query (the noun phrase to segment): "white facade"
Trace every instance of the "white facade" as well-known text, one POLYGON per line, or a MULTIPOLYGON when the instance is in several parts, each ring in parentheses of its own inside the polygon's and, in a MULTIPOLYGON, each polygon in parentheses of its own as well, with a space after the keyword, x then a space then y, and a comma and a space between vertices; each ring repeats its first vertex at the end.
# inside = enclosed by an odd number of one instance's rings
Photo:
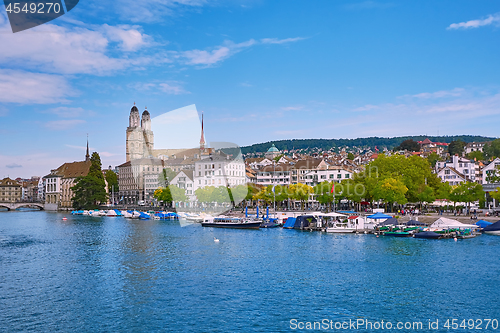
POLYGON ((242 159, 234 159, 227 158, 221 155, 214 155, 195 162, 195 169, 193 173, 194 186, 194 190, 207 186, 212 186, 216 187, 228 185, 232 187, 245 184, 246 182, 246 176, 245 165, 242 159))
POLYGON ((196 201, 195 189, 193 177, 193 171, 191 170, 184 170, 182 171, 181 171, 171 180, 170 185, 174 185, 180 188, 185 190, 185 193, 189 200, 190 201, 196 201))
POLYGON ((271 185, 290 185, 290 171, 291 167, 287 164, 277 164, 275 165, 269 165, 257 171, 256 176, 256 184, 266 186, 271 185))
POLYGON ((339 182, 346 179, 351 179, 353 175, 353 172, 345 168, 336 166, 330 166, 325 170, 323 169, 311 171, 304 176, 304 180, 307 185, 314 186, 321 182, 326 181, 330 182, 332 181, 339 182))
POLYGON ((483 168, 482 173, 482 184, 488 184, 490 183, 487 179, 489 175, 493 173, 494 170, 496 174, 496 175, 500 177, 500 158, 497 158, 483 168))
POLYGON ((439 172, 439 170, 446 167, 450 167, 454 169, 460 173, 468 180, 475 182, 480 180, 481 176, 479 166, 474 160, 471 160, 457 156, 453 156, 451 161, 442 162, 438 161, 436 164, 436 171, 439 172))
POLYGON ((443 167, 437 174, 439 178, 440 178, 442 182, 448 182, 450 186, 451 185, 458 185, 463 182, 466 181, 466 177, 455 169, 451 167, 443 167))

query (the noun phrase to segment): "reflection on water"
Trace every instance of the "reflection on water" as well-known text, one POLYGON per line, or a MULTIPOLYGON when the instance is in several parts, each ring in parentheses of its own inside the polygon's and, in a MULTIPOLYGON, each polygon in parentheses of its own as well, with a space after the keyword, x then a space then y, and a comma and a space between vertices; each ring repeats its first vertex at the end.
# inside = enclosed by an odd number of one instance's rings
POLYGON ((500 270, 495 253, 500 249, 500 237, 486 235, 464 241, 404 239, 366 235, 336 235, 280 229, 250 230, 231 230, 203 228, 198 224, 184 225, 174 221, 147 221, 105 217, 68 216, 68 221, 62 221, 62 214, 42 212, 10 212, 0 214, 0 331, 65 331, 73 332, 118 331, 233 332, 264 331, 271 332, 290 331, 289 320, 295 318, 303 321, 363 319, 376 320, 423 320, 438 318, 499 318, 500 311, 497 305, 500 293, 496 287, 500 270))

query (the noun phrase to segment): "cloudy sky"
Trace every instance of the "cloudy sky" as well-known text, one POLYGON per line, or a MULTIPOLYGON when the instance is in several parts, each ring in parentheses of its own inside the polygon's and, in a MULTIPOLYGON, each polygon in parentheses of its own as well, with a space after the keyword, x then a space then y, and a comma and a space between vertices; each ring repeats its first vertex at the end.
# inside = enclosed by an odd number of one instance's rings
POLYGON ((496 1, 365 1, 165 0, 143 1, 121 0, 80 0, 79 4, 69 13, 45 25, 12 34, 3 5, 0 11, 0 168, 0 176, 25 177, 44 175, 64 162, 83 159, 87 132, 91 149, 100 152, 104 166, 121 164, 125 159, 125 133, 130 109, 135 101, 141 112, 146 106, 153 117, 194 103, 198 112, 204 111, 207 141, 227 141, 242 145, 287 138, 349 138, 375 136, 476 134, 499 137, 500 118, 500 3, 496 1))

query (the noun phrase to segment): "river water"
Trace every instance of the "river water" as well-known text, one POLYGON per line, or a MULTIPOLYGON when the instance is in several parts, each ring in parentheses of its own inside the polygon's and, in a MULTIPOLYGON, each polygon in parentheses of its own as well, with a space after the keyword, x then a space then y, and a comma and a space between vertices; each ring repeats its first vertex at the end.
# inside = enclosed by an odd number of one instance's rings
POLYGON ((481 318, 482 332, 499 331, 500 309, 500 237, 487 235, 460 241, 445 240, 402 239, 369 235, 339 235, 278 229, 258 230, 231 230, 204 228, 199 225, 167 221, 128 220, 120 217, 92 217, 33 211, 0 212, 0 332, 280 332, 299 331, 315 324, 318 331, 369 331, 382 321, 391 323, 394 332, 396 323, 422 322, 423 331, 428 331, 429 322, 437 324, 438 331, 446 331, 446 321, 468 325, 449 331, 478 331, 481 318), (347 330, 335 329, 350 321, 362 324, 355 329, 351 325, 347 330))

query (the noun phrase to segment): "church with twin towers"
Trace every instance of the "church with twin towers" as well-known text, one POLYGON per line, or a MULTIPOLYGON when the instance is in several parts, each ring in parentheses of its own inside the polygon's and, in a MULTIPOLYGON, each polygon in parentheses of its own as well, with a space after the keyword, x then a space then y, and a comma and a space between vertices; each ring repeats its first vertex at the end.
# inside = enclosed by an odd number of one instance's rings
POLYGON ((129 115, 129 124, 126 130, 126 162, 118 166, 119 194, 119 202, 126 204, 136 204, 142 202, 146 204, 153 201, 153 195, 155 190, 166 185, 162 183, 160 175, 163 169, 170 169, 178 175, 172 179, 169 184, 184 188, 191 202, 195 201, 194 192, 197 188, 209 185, 217 186, 224 185, 239 185, 245 182, 244 164, 240 161, 234 161, 230 157, 220 153, 215 153, 213 148, 206 148, 205 143, 203 121, 203 114, 201 121, 201 134, 199 147, 194 147, 182 149, 170 149, 166 147, 155 149, 151 115, 147 108, 141 114, 134 102, 129 115), (210 175, 207 173, 210 168, 210 175))

